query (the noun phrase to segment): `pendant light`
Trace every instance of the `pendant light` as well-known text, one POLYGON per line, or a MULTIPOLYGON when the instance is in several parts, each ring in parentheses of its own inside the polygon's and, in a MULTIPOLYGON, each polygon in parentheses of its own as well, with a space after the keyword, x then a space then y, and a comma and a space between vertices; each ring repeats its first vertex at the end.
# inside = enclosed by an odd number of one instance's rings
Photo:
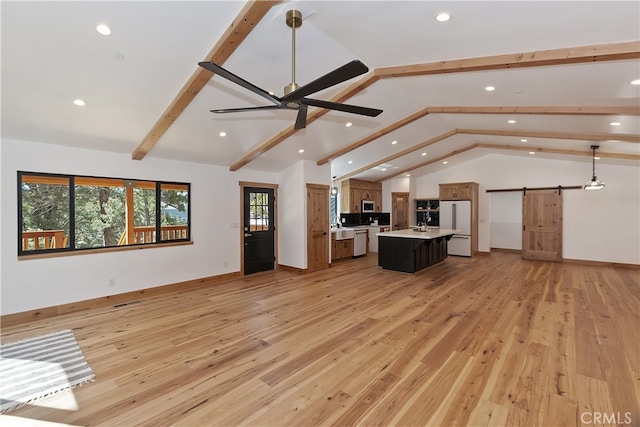
POLYGON ((595 150, 600 147, 597 145, 592 145, 591 148, 593 153, 592 160, 593 167, 592 168, 592 176, 591 180, 587 182, 584 186, 584 190, 599 190, 605 187, 605 183, 597 179, 595 172, 595 150))

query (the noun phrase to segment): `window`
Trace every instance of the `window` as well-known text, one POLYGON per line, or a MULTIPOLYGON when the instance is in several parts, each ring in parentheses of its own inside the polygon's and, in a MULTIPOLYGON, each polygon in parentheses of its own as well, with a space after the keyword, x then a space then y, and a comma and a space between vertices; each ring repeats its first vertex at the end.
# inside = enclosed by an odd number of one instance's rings
POLYGON ((45 252, 53 252, 150 244, 165 242, 190 240, 189 204, 190 200, 190 184, 131 180, 108 178, 45 174, 28 172, 18 172, 19 194, 18 212, 20 236, 18 250, 19 256, 45 252))
POLYGON ((339 218, 337 212, 337 197, 339 196, 331 194, 330 199, 330 224, 333 225, 338 223, 339 222, 339 218))
POLYGON ((249 201, 250 217, 250 231, 264 231, 269 230, 269 194, 265 192, 251 192, 249 201))

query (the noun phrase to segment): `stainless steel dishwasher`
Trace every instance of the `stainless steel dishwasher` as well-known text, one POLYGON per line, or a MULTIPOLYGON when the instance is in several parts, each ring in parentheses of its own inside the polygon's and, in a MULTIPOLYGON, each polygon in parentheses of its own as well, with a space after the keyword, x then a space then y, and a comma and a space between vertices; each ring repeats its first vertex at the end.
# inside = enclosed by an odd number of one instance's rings
POLYGON ((356 229, 354 239, 354 247, 353 245, 354 251, 353 256, 358 256, 365 255, 367 251, 366 252, 367 242, 367 229, 356 229))

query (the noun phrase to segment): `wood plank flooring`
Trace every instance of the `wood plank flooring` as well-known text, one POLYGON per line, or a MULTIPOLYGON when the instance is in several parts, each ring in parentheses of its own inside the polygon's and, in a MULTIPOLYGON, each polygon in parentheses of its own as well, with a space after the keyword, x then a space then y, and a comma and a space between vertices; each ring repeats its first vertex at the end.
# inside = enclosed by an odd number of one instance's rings
POLYGON ((488 256, 469 258, 449 257, 445 262, 412 275, 378 269, 375 255, 338 263, 328 270, 304 275, 286 271, 262 273, 205 288, 150 298, 125 307, 90 310, 1 329, 3 343, 71 327, 96 377, 96 381, 73 391, 73 406, 62 397, 50 400, 48 406, 27 406, 8 415, 31 422, 38 420, 75 425, 337 426, 549 426, 640 425, 640 271, 631 269, 522 260, 517 254, 495 252, 488 256))

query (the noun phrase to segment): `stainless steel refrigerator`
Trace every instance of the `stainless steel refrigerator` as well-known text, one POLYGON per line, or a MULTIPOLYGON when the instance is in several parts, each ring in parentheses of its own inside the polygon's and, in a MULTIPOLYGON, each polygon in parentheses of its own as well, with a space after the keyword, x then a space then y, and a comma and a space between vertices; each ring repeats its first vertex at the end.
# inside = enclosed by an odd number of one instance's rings
POLYGON ((440 201, 440 228, 445 229, 455 229, 460 230, 448 241, 448 255, 471 256, 471 201, 466 200, 460 201, 440 201))

